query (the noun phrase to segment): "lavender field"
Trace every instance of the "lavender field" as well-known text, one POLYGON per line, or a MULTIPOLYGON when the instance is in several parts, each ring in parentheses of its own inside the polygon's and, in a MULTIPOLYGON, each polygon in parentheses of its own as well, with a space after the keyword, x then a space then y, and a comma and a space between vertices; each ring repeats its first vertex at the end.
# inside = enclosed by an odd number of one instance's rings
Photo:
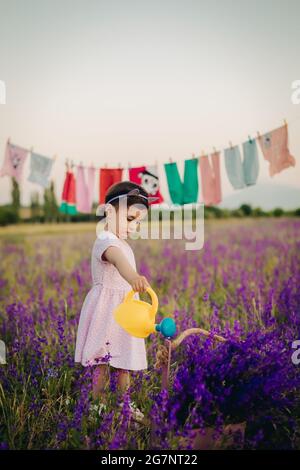
MULTIPOLYGON (((133 425, 128 416, 128 408, 118 409, 115 396, 115 377, 112 369, 108 411, 99 416, 91 414, 91 370, 74 363, 75 334, 82 302, 91 285, 90 252, 95 236, 94 226, 89 232, 78 232, 75 225, 72 233, 1 236, 0 307, 0 338, 7 345, 6 364, 0 365, 0 449, 177 449, 190 447, 188 441, 182 440, 194 429, 213 428, 217 437, 225 425, 246 422, 244 449, 283 449, 300 448, 300 387, 299 367, 292 362, 292 342, 300 338, 300 220, 279 218, 208 221, 205 227, 205 245, 201 251, 184 251, 184 241, 171 240, 145 241, 129 241, 135 252, 139 272, 147 277, 159 298, 158 322, 165 316, 174 316, 178 333, 192 327, 201 327, 224 336, 228 342, 216 344, 211 337, 189 336, 172 356, 170 376, 170 393, 161 390, 161 370, 155 366, 157 349, 164 341, 159 335, 151 335, 146 339, 149 370, 133 373, 131 396, 143 410, 149 420, 143 424, 133 425), (150 442, 150 422, 156 425, 155 443, 150 442)), ((239 449, 242 444, 237 440, 232 446, 239 449)))

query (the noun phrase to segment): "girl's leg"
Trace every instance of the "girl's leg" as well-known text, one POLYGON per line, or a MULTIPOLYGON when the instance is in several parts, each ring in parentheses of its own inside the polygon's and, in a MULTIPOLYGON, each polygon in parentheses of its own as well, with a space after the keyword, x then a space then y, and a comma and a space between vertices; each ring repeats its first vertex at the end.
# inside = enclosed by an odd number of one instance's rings
POLYGON ((118 369, 117 374, 118 374, 117 379, 117 387, 119 395, 121 396, 127 391, 130 386, 130 374, 128 370, 122 369, 118 369))
MULTIPOLYGON (((124 393, 129 389, 130 385, 130 372, 127 370, 122 369, 118 369, 117 387, 117 393, 119 394, 119 398, 123 398, 124 393)), ((131 401, 130 406, 132 416, 134 420, 140 422, 144 422, 144 415, 139 408, 134 405, 134 402, 131 401)))
POLYGON ((102 396, 102 400, 105 402, 106 399, 105 394, 105 389, 107 384, 109 380, 109 371, 108 367, 110 367, 106 364, 102 364, 95 367, 93 375, 93 398, 94 400, 102 396))

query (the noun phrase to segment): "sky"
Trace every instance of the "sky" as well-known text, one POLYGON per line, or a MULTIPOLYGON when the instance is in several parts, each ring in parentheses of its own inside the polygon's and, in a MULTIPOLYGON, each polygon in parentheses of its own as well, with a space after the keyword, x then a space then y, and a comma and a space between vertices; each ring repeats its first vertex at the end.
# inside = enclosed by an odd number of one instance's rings
MULTIPOLYGON (((185 159, 205 153, 237 144, 277 127, 286 119, 289 125, 289 147, 296 160, 296 166, 270 178, 267 163, 260 154, 259 184, 272 183, 274 190, 282 185, 300 188, 300 104, 292 104, 292 82, 300 79, 300 2, 296 0, 206 0, 159 1, 103 0, 0 0, 0 79, 6 84, 6 104, 0 104, 0 166, 3 160, 7 137, 13 143, 50 157, 57 155, 51 175, 55 182, 57 198, 60 202, 65 170, 65 158, 73 159, 75 163, 116 166, 121 163, 124 167, 158 163, 161 190, 167 201, 169 196, 163 164, 171 159, 177 161, 181 176, 185 159)), ((32 191, 42 192, 38 186, 25 180, 29 173, 29 159, 26 160, 21 187, 21 202, 28 205, 32 191)), ((226 174, 223 152, 221 158, 222 193, 224 197, 235 194, 226 174)), ((0 205, 10 201, 10 178, 0 177, 0 205)), ((98 199, 98 177, 93 198, 98 199)))

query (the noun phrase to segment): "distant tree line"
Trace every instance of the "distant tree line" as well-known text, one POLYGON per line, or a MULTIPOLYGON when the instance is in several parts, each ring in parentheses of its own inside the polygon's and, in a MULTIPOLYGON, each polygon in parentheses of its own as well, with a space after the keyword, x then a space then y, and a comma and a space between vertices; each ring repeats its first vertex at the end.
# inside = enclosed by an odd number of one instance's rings
MULTIPOLYGON (((20 190, 19 185, 16 180, 12 177, 11 203, 6 205, 0 206, 0 226, 17 223, 21 221, 28 223, 50 223, 73 222, 94 221, 98 220, 96 213, 97 204, 94 202, 92 214, 79 214, 72 216, 61 213, 56 199, 54 183, 52 180, 49 187, 45 189, 41 201, 39 192, 32 192, 28 216, 22 216, 22 208, 20 202, 20 190)), ((269 211, 265 211, 259 207, 253 207, 248 204, 242 204, 238 209, 226 209, 215 206, 205 206, 204 211, 204 215, 205 219, 214 219, 234 217, 238 218, 247 217, 280 217, 284 216, 293 217, 300 217, 300 207, 294 210, 286 211, 279 207, 269 211)), ((162 210, 159 213, 159 220, 162 220, 162 210)), ((195 217, 196 211, 192 211, 192 217, 195 217)), ((174 218, 174 212, 171 212, 171 218, 174 218)))

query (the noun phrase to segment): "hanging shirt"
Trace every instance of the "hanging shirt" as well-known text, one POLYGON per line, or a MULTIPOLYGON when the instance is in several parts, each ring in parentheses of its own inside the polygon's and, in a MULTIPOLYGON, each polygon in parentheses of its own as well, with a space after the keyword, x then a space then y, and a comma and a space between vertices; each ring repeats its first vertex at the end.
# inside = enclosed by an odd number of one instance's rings
POLYGON ((258 140, 265 160, 269 161, 269 173, 271 177, 285 169, 291 166, 295 167, 296 163, 295 159, 290 153, 288 147, 288 127, 286 123, 285 125, 272 131, 258 137, 258 140))
POLYGON ((216 152, 211 155, 211 164, 207 155, 199 156, 200 171, 201 177, 202 195, 204 204, 208 206, 215 205, 221 202, 222 198, 221 193, 220 163, 220 152, 216 152))

